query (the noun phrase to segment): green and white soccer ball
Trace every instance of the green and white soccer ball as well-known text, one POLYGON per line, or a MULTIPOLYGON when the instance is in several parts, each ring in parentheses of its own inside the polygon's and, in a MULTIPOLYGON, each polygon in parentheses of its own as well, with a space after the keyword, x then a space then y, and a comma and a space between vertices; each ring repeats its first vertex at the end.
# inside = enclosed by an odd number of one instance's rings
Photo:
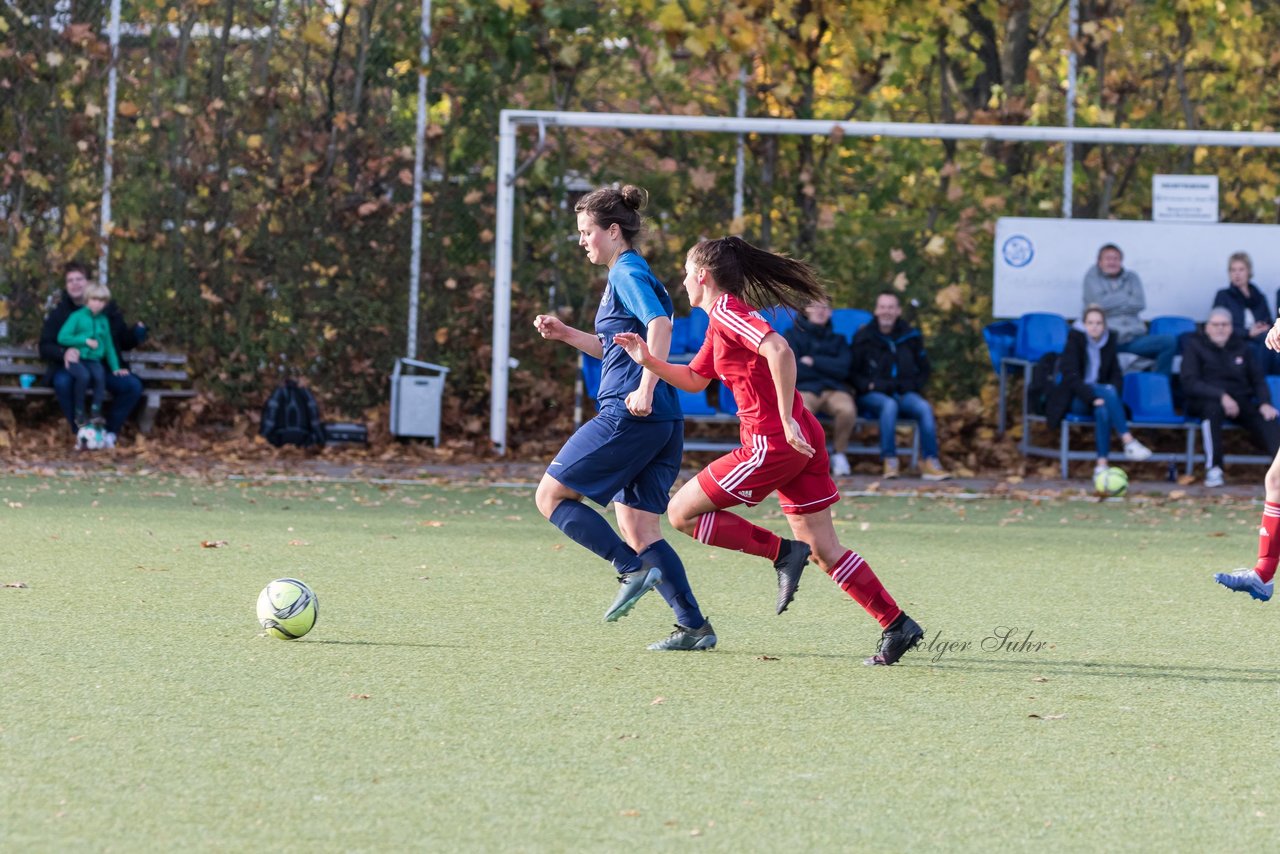
POLYGON ((1094 487, 1097 494, 1101 496, 1110 497, 1122 496, 1126 493, 1128 485, 1128 476, 1122 469, 1113 466, 1096 471, 1094 475, 1094 487))
POLYGON ((270 582, 259 595, 257 603, 257 618, 269 636, 287 640, 297 639, 307 634, 314 626, 318 617, 318 599, 313 591, 302 581, 291 578, 282 578, 270 582))
POLYGON ((99 450, 105 448, 107 444, 105 429, 95 425, 85 425, 78 430, 76 437, 76 447, 81 450, 99 450))

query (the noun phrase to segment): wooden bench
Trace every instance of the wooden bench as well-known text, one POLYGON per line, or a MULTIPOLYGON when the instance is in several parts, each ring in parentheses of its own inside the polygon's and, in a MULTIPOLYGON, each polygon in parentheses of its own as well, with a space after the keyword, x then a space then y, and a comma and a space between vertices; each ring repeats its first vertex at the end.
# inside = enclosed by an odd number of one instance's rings
MULTIPOLYGON (((142 382, 144 405, 138 414, 139 431, 145 434, 151 432, 155 417, 163 400, 191 398, 197 395, 190 376, 186 368, 187 358, 185 354, 166 352, 133 350, 122 354, 122 360, 142 382)), ((0 348, 0 398, 22 399, 53 396, 53 388, 42 384, 49 364, 42 360, 36 347, 4 346, 0 348)))

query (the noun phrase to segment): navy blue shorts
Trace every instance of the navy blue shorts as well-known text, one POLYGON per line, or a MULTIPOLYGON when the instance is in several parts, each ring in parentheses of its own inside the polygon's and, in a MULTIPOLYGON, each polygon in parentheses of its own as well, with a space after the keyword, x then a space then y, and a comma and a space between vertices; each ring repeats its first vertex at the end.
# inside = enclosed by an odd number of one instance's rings
POLYGON ((640 510, 660 514, 666 511, 671 488, 679 473, 683 450, 684 421, 636 420, 620 416, 616 410, 607 409, 577 429, 548 467, 547 473, 557 481, 603 506, 611 501, 640 510))

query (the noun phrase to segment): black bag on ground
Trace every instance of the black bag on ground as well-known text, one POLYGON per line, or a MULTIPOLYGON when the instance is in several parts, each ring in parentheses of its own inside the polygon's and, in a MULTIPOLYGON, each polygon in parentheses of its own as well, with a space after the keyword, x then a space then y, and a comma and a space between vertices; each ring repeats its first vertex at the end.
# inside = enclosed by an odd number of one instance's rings
POLYGON ((368 444, 368 431, 365 425, 348 422, 324 422, 323 427, 326 445, 345 444, 368 444))
POLYGON ((1027 393, 1030 409, 1033 414, 1045 415, 1048 398, 1060 379, 1058 364, 1060 353, 1045 353, 1032 367, 1030 381, 1027 388, 1027 393))
POLYGON ((306 447, 325 443, 325 437, 317 402, 309 390, 300 386, 294 380, 286 380, 272 394, 263 408, 260 431, 269 443, 277 447, 288 444, 306 447))

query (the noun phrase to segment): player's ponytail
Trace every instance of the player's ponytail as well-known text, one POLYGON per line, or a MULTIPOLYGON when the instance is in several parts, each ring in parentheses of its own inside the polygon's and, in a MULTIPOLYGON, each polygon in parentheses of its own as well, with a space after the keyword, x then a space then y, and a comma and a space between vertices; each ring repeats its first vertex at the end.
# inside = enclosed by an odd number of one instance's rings
POLYGON ((721 290, 735 295, 756 309, 784 305, 798 311, 815 301, 828 301, 827 292, 814 269, 805 262, 759 248, 736 236, 700 242, 691 249, 688 256, 695 267, 707 270, 721 290))

